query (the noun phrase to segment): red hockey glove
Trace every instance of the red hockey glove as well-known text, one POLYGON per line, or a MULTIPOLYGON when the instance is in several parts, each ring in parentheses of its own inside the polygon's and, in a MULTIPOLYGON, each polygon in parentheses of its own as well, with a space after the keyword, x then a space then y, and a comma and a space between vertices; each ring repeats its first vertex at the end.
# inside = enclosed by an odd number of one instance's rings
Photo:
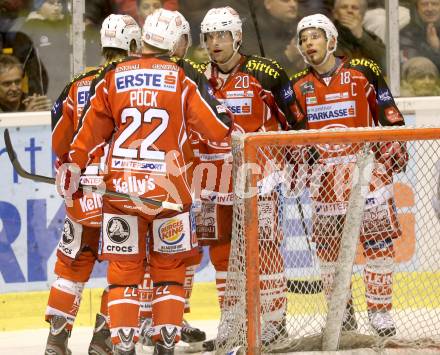
POLYGON ((56 178, 56 184, 58 193, 66 200, 70 200, 77 199, 82 197, 82 190, 78 190, 81 175, 81 171, 77 164, 71 163, 64 163, 58 168, 56 178))
POLYGON ((379 163, 383 164, 387 172, 391 172, 398 173, 404 170, 408 162, 409 156, 404 142, 380 142, 376 151, 376 158, 379 163))
POLYGON ((64 163, 66 163, 68 159, 68 154, 66 154, 59 158, 57 157, 54 163, 55 171, 57 174, 59 169, 64 163))

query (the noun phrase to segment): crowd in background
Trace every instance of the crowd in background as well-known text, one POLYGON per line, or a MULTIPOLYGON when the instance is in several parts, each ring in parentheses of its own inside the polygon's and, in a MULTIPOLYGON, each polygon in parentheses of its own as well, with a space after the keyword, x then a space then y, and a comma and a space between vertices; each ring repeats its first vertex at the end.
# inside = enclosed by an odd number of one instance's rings
MULTIPOLYGON (((0 101, 0 112, 46 110, 58 96, 65 85, 71 79, 70 67, 72 48, 69 38, 71 19, 71 2, 66 0, 0 0, 0 101), (21 82, 17 82, 16 76, 21 74, 21 82), (13 55, 14 59, 6 58, 13 55)), ((266 57, 275 58, 290 75, 303 69, 304 63, 296 45, 296 25, 303 16, 322 12, 334 20, 339 33, 337 54, 352 57, 365 57, 375 60, 385 71, 385 51, 386 15, 383 0, 254 0, 253 4, 266 57)), ((179 10, 187 19, 191 26, 193 45, 188 54, 194 61, 208 61, 207 53, 199 44, 199 30, 201 19, 210 8, 230 5, 238 11, 243 21, 244 47, 240 50, 246 54, 259 54, 260 50, 249 6, 248 0, 86 0, 85 4, 85 17, 86 63, 88 67, 100 65, 99 29, 104 18, 111 13, 126 13, 137 19, 141 27, 146 16, 161 7, 172 10, 179 10)), ((431 96, 440 94, 440 0, 401 0, 398 13, 400 33, 401 87, 401 96, 431 96)))

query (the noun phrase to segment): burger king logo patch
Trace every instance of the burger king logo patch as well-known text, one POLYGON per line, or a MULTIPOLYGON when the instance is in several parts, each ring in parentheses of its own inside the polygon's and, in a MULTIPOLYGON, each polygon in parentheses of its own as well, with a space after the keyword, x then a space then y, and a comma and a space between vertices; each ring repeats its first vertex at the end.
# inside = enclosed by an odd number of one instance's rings
POLYGON ((153 236, 153 248, 155 252, 170 254, 181 253, 191 251, 192 248, 197 245, 197 242, 193 242, 192 238, 191 238, 194 233, 192 233, 190 213, 186 212, 169 218, 166 218, 153 220, 152 232, 153 236))
POLYGON ((158 231, 160 239, 167 245, 174 245, 182 241, 185 236, 185 230, 184 226, 183 221, 177 218, 173 218, 165 222, 160 225, 158 231))

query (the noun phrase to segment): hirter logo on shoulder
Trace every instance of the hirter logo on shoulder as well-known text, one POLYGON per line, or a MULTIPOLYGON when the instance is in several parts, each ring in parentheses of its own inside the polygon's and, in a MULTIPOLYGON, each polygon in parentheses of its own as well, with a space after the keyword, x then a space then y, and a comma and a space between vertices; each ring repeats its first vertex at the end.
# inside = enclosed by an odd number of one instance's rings
POLYGON ((107 225, 107 234, 112 242, 116 243, 117 244, 121 244, 128 240, 128 239, 130 235, 130 227, 126 220, 123 219, 119 217, 114 217, 109 220, 109 221, 107 225))
POLYGON ((65 219, 63 230, 62 239, 64 244, 71 244, 74 239, 74 227, 71 221, 67 219, 65 219))

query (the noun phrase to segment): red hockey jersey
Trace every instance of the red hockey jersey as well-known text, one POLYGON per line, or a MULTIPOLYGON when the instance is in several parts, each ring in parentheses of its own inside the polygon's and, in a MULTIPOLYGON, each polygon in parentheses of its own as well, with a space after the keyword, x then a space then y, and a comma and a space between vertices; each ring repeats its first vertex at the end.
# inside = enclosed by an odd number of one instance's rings
MULTIPOLYGON (((294 95, 287 76, 283 70, 276 61, 256 56, 243 56, 238 64, 230 73, 224 74, 220 72, 215 64, 210 63, 201 65, 200 67, 213 85, 216 98, 229 108, 234 115, 234 130, 245 133, 254 132, 276 131, 286 129, 288 125, 296 126, 292 109, 294 95)), ((233 203, 231 174, 232 162, 230 139, 219 143, 210 141, 202 137, 195 136, 193 142, 195 151, 201 163, 211 163, 216 172, 215 181, 209 171, 205 171, 203 179, 195 179, 196 185, 201 181, 201 197, 216 203, 229 205, 233 203)), ((199 186, 195 186, 196 191, 200 190, 199 186)))
MULTIPOLYGON (((75 78, 66 87, 55 103, 52 112, 52 124, 53 128, 52 137, 52 148, 54 153, 61 162, 65 161, 75 132, 78 127, 83 110, 87 102, 89 95, 90 86, 93 79, 98 74, 98 69, 93 69, 75 78)), ((97 227, 101 226, 101 217, 102 197, 98 194, 93 193, 85 195, 78 200, 74 200, 71 207, 66 206, 66 213, 73 220, 86 226, 97 227)), ((82 183, 88 185, 97 185, 102 181, 102 177, 98 176, 100 157, 104 154, 101 151, 93 160, 93 164, 85 172, 81 179, 82 183)))
MULTIPOLYGON (((193 154, 188 137, 189 131, 193 130, 214 141, 221 141, 229 134, 232 123, 230 112, 210 94, 210 87, 205 77, 186 61, 181 60, 174 62, 167 57, 145 57, 133 57, 108 65, 97 78, 91 92, 90 106, 86 107, 84 115, 71 147, 70 156, 71 161, 77 163, 82 169, 86 167, 94 153, 107 142, 111 141, 107 162, 108 173, 105 177, 107 189, 115 191, 179 203, 190 204, 192 200, 190 186, 193 168, 193 154)), ((127 201, 120 201, 127 207, 127 201)))
MULTIPOLYGON (((381 73, 379 66, 371 60, 365 59, 350 59, 342 58, 341 63, 330 77, 321 78, 316 72, 308 68, 292 77, 292 84, 296 100, 295 113, 298 121, 304 121, 309 129, 321 129, 353 127, 393 126, 404 125, 404 120, 381 73)), ((321 168, 321 186, 312 197, 317 201, 328 203, 347 201, 351 187, 344 182, 351 181, 356 151, 359 149, 359 145, 332 145, 325 144, 316 146, 319 153, 321 168)), ((392 196, 389 185, 392 181, 392 174, 374 168, 370 191, 384 189, 384 196, 392 196)))

